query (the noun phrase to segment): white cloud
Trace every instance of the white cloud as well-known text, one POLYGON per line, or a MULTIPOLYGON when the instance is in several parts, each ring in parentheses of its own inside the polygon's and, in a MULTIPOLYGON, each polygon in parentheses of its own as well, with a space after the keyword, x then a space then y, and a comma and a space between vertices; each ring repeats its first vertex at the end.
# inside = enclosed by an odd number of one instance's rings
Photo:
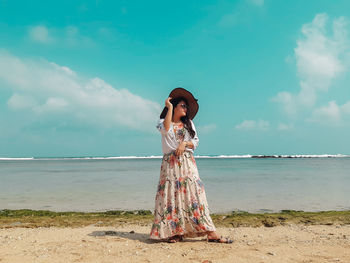
POLYGON ((302 37, 297 40, 297 46, 294 51, 296 59, 298 75, 300 79, 300 89, 299 93, 295 94, 285 91, 278 93, 272 100, 279 103, 287 114, 294 118, 300 110, 311 109, 315 106, 319 93, 327 92, 332 82, 338 75, 346 70, 347 56, 349 49, 349 42, 347 38, 347 22, 345 18, 341 17, 332 21, 332 34, 327 33, 327 27, 329 19, 328 14, 317 14, 311 23, 305 24, 301 28, 302 37))
POLYGON ((340 121, 341 115, 341 111, 339 107, 335 101, 330 101, 327 106, 320 107, 313 110, 311 119, 310 117, 307 121, 314 122, 324 122, 328 123, 329 122, 336 123, 340 121))
POLYGON ((245 120, 241 123, 235 126, 236 129, 241 130, 266 130, 268 129, 270 125, 269 122, 261 119, 257 121, 253 120, 245 120))
POLYGON ((199 126, 198 125, 198 129, 197 127, 198 132, 203 133, 208 133, 212 132, 217 129, 217 128, 216 124, 207 124, 209 125, 199 126))
POLYGON ((58 37, 62 43, 68 46, 75 46, 82 45, 93 46, 94 44, 93 40, 88 37, 83 35, 80 31, 78 27, 74 26, 67 26, 66 28, 60 29, 58 33, 58 37))
POLYGON ((31 96, 23 96, 16 93, 14 93, 7 102, 7 104, 11 109, 16 110, 22 110, 26 109, 31 108, 37 105, 37 103, 35 99, 31 96))
POLYGON ((44 44, 47 44, 53 41, 51 37, 49 36, 49 32, 47 27, 42 25, 37 25, 39 26, 34 26, 29 28, 28 32, 29 36, 32 41, 44 44))
POLYGON ((260 14, 261 10, 261 8, 264 4, 264 0, 246 0, 244 1, 240 1, 236 4, 235 5, 232 11, 225 14, 224 14, 218 22, 218 26, 223 27, 232 27, 242 23, 248 23, 250 22, 252 18, 254 18, 260 14), (253 4, 254 8, 251 8, 253 4))
POLYGON ((64 98, 60 97, 50 97, 46 99, 45 103, 32 108, 33 111, 37 113, 41 113, 45 114, 47 113, 54 112, 65 111, 68 105, 70 104, 64 98))
POLYGON ((56 69, 65 73, 72 76, 76 76, 76 73, 72 70, 69 68, 64 66, 60 66, 55 63, 51 62, 50 64, 56 69))
POLYGON ((293 116, 294 118, 297 114, 297 111, 296 102, 293 95, 291 93, 283 91, 284 92, 279 92, 276 96, 271 99, 272 101, 277 102, 282 104, 284 108, 284 111, 291 117, 293 116))
POLYGON ((344 104, 339 106, 336 102, 335 100, 329 102, 326 106, 319 107, 313 110, 312 115, 311 117, 306 120, 309 122, 314 122, 326 124, 330 123, 334 124, 338 123, 342 120, 347 116, 350 116, 350 101, 349 101, 344 104))
POLYGON ((242 123, 235 126, 236 129, 252 129, 256 127, 256 121, 250 120, 244 120, 242 123))
POLYGON ((7 103, 8 107, 14 111, 21 111, 25 114, 29 114, 49 120, 52 115, 61 120, 71 119, 74 123, 76 121, 90 125, 100 125, 106 127, 123 126, 140 130, 154 130, 154 123, 160 112, 161 108, 159 104, 136 95, 125 89, 116 89, 102 79, 98 78, 86 79, 78 75, 72 70, 44 60, 29 60, 21 59, 3 51, 0 54, 0 80, 4 81, 11 87, 13 95, 8 99, 7 103))
POLYGON ((39 25, 35 26, 30 26, 28 30, 28 35, 30 40, 36 42, 40 44, 54 44, 68 46, 88 45, 89 46, 94 45, 93 40, 88 37, 83 35, 80 31, 78 27, 74 26, 69 26, 61 28, 48 27, 44 25, 39 25))
POLYGON ((279 123, 278 127, 277 129, 281 131, 285 131, 292 130, 294 127, 294 125, 292 124, 279 123))
POLYGON ((349 101, 340 107, 342 112, 345 114, 346 114, 350 115, 350 101, 349 101))

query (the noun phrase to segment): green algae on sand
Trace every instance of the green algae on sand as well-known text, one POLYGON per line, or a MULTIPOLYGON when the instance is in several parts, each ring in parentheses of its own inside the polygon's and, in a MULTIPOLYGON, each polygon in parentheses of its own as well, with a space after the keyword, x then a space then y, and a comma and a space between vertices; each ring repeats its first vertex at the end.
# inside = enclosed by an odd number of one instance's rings
MULTIPOLYGON (((0 209, 0 228, 27 227, 27 228, 46 227, 78 227, 90 225, 101 226, 114 226, 130 224, 148 225, 152 223, 153 217, 152 212, 148 210, 122 211, 88 212, 56 212, 45 210, 32 210, 26 209, 16 210, 0 209)), ((216 226, 229 227, 236 227, 245 226, 258 227, 262 226, 271 227, 281 225, 297 224, 308 225, 341 225, 350 224, 350 211, 331 211, 309 212, 290 210, 282 210, 281 212, 275 213, 250 213, 242 211, 234 211, 230 213, 216 214, 211 215, 216 226)))

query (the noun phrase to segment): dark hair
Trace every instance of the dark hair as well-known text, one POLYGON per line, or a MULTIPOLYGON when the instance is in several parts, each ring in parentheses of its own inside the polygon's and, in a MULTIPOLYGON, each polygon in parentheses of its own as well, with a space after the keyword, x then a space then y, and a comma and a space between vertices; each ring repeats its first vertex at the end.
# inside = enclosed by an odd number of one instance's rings
MULTIPOLYGON (((185 116, 183 116, 180 118, 183 124, 184 124, 184 128, 187 129, 191 137, 191 138, 195 138, 194 137, 196 133, 193 129, 191 123, 191 122, 187 115, 185 116)), ((173 116, 174 114, 174 110, 177 105, 180 101, 184 101, 187 106, 188 106, 188 102, 186 98, 182 97, 177 97, 175 98, 170 100, 170 101, 173 105, 173 116)))

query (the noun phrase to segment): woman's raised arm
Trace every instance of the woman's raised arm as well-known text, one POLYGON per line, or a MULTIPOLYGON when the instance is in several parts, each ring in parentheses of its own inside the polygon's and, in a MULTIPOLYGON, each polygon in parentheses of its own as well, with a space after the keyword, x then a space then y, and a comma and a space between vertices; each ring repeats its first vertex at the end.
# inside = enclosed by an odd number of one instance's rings
POLYGON ((164 120, 164 129, 165 127, 166 131, 170 131, 169 130, 171 124, 172 118, 173 106, 171 102, 170 103, 171 97, 168 97, 165 102, 165 106, 169 109, 168 110, 164 120))

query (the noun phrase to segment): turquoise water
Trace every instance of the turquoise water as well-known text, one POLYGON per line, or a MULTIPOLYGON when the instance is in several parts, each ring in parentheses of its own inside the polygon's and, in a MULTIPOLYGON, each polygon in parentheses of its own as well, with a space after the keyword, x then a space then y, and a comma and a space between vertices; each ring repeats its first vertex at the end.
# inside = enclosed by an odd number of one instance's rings
MULTIPOLYGON (((155 193, 158 181, 161 159, 35 159, 31 160, 0 160, 0 209, 45 209, 55 211, 100 211, 122 209, 132 210, 137 209, 146 209, 153 210, 155 193)), ((200 176, 205 186, 207 197, 211 212, 226 212, 234 210, 241 210, 253 212, 270 211, 278 211, 282 209, 289 209, 309 211, 332 210, 350 210, 350 158, 278 158, 266 159, 244 158, 196 158, 200 176)))

